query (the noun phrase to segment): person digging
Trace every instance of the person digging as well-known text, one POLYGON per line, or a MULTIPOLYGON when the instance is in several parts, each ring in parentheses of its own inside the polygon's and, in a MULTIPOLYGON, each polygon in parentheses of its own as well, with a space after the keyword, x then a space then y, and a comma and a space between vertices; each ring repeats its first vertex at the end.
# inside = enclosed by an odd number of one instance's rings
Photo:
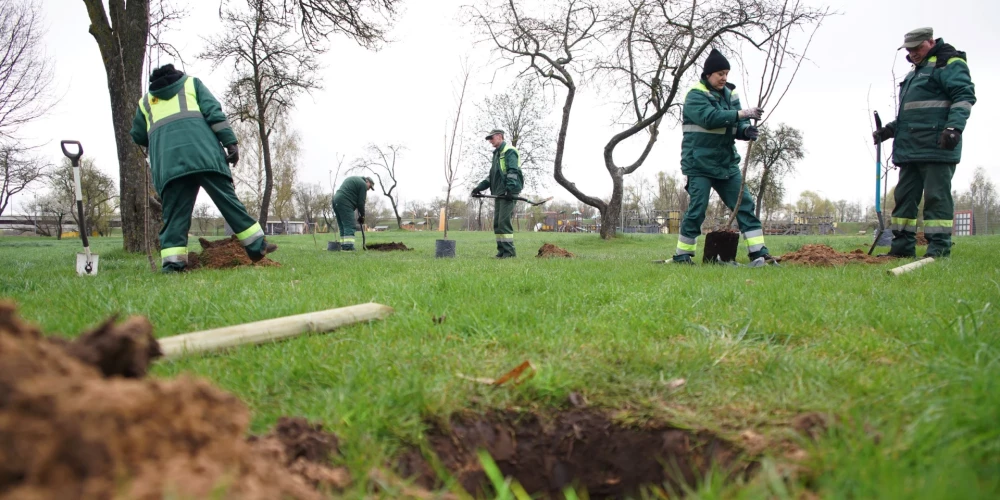
POLYGON ((132 140, 148 154, 154 187, 161 198, 163 225, 159 233, 162 272, 183 272, 187 266, 187 240, 193 211, 199 189, 204 189, 235 233, 251 260, 256 262, 279 249, 277 245, 267 242, 261 226, 247 211, 236 195, 229 164, 235 165, 239 159, 237 139, 219 103, 200 80, 175 69, 170 63, 152 71, 149 80, 149 91, 139 101, 130 132, 132 140))
POLYGON ((961 157, 962 135, 976 98, 965 52, 958 51, 940 38, 934 40, 932 28, 919 28, 906 34, 901 49, 907 49, 907 60, 914 65, 900 85, 900 96, 896 119, 876 130, 872 135, 876 144, 894 138, 892 160, 901 170, 894 194, 895 206, 891 215, 892 242, 888 257, 911 258, 916 256, 916 233, 919 203, 924 200, 923 227, 928 244, 925 256, 938 258, 951 256, 954 209, 951 182, 961 157))
POLYGON ((485 189, 490 188, 490 194, 496 196, 494 203, 494 231, 496 239, 497 251, 496 258, 511 258, 516 257, 512 220, 517 202, 514 198, 519 194, 523 186, 523 175, 520 167, 518 150, 507 143, 504 138, 504 132, 499 129, 493 129, 485 138, 494 149, 492 157, 491 167, 487 178, 480 182, 471 192, 472 197, 479 197, 485 189))
MULTIPOLYGON (((683 108, 682 173, 687 177, 686 190, 690 197, 690 204, 682 220, 673 263, 692 265, 697 248, 696 239, 700 234, 713 188, 731 211, 739 195, 742 179, 739 168, 740 156, 735 147, 735 140, 756 140, 759 134, 757 127, 750 123, 750 119, 760 119, 764 111, 758 107, 742 109, 735 85, 727 82, 731 63, 718 51, 713 48, 705 63, 700 81, 687 92, 683 108)), ((736 219, 749 247, 749 257, 753 266, 776 262, 764 244, 763 226, 754 213, 754 200, 745 186, 736 219)))
POLYGON ((354 214, 356 210, 359 215, 356 222, 362 226, 365 222, 365 207, 367 191, 374 190, 374 181, 369 177, 352 176, 346 178, 338 189, 332 201, 332 205, 336 216, 340 234, 342 251, 355 251, 355 233, 354 214))

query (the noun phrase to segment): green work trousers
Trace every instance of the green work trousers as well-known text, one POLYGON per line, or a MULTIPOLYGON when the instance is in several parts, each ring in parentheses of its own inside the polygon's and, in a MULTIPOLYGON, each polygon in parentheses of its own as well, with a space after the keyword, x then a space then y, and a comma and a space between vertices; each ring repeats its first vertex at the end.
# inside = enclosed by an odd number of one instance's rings
MULTIPOLYGON (((704 221, 712 189, 716 191, 726 206, 732 210, 736 202, 742 181, 741 175, 737 174, 727 179, 721 179, 699 176, 688 176, 686 188, 690 198, 690 204, 681 222, 679 238, 674 260, 686 260, 694 257, 696 250, 696 239, 701 233, 701 228, 704 221)), ((761 221, 754 215, 754 202, 749 190, 745 188, 736 217, 739 228, 747 242, 749 250, 749 258, 752 260, 769 253, 765 245, 761 221)))
POLYGON ((514 236, 513 232, 512 219, 517 201, 499 198, 495 199, 494 210, 494 222, 493 226, 496 239, 497 253, 496 258, 511 258, 516 257, 516 252, 514 244, 514 236))
POLYGON ((916 233, 920 204, 922 197, 924 202, 923 219, 923 228, 928 244, 926 256, 935 257, 945 257, 950 255, 954 207, 951 184, 956 168, 956 164, 932 163, 909 163, 900 165, 900 176, 894 194, 895 207, 892 212, 891 223, 893 238, 890 253, 897 256, 913 257, 916 253, 916 233))
POLYGON ((345 251, 355 251, 355 233, 356 227, 355 210, 350 203, 343 199, 339 199, 335 197, 333 203, 333 209, 336 216, 341 240, 341 249, 345 251))
POLYGON ((166 272, 181 271, 186 267, 188 251, 187 244, 192 215, 199 189, 204 189, 221 213, 225 220, 240 240, 250 257, 256 259, 261 257, 265 244, 263 231, 255 219, 249 215, 244 205, 239 201, 231 178, 219 173, 206 172, 186 175, 170 181, 162 190, 163 225, 159 233, 161 249, 162 270, 166 272))

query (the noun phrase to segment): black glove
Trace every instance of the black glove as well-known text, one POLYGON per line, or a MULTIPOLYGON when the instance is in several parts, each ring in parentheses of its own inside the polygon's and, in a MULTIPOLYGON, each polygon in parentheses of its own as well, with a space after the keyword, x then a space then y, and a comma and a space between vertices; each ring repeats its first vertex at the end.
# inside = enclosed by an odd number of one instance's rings
POLYGON ((471 196, 474 197, 480 197, 483 191, 477 188, 474 188, 471 192, 471 196))
POLYGON ((961 140, 961 131, 950 128, 942 131, 941 135, 939 136, 938 143, 939 147, 950 151, 955 149, 961 140))
POLYGON ((752 125, 747 127, 744 131, 744 135, 748 141, 756 141, 759 137, 759 131, 757 127, 752 125))
POLYGON ((226 156, 226 162, 230 164, 234 165, 238 162, 239 158, 239 154, 238 145, 234 143, 225 146, 226 156))
POLYGON ((887 127, 881 127, 873 132, 873 139, 875 144, 878 144, 887 140, 893 137, 893 130, 887 127))
POLYGON ((365 221, 365 217, 364 216, 360 216, 357 218, 357 222, 362 225, 364 225, 365 221))

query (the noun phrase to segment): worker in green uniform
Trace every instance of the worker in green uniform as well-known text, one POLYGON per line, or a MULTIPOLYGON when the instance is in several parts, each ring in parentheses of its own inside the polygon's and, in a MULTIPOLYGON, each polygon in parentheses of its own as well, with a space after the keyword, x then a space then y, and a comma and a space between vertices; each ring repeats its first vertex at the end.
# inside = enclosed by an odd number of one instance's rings
POLYGON ((154 186, 162 201, 163 225, 159 233, 162 272, 184 271, 187 264, 187 237, 199 188, 204 189, 211 198, 244 247, 252 261, 256 261, 277 250, 277 245, 266 242, 261 226, 247 211, 236 195, 229 164, 235 164, 239 158, 237 139, 219 103, 199 79, 189 76, 168 64, 152 71, 149 81, 149 92, 140 99, 130 133, 135 143, 147 150, 154 186))
POLYGON ((346 251, 354 251, 355 236, 355 211, 358 211, 357 224, 365 224, 365 207, 367 191, 374 189, 374 181, 369 177, 352 176, 346 178, 338 189, 332 201, 333 209, 336 216, 341 238, 341 250, 346 251))
POLYGON ((496 239, 497 253, 496 258, 511 258, 516 257, 512 220, 516 204, 515 197, 520 193, 523 186, 523 176, 519 161, 519 152, 505 141, 504 132, 499 129, 493 129, 486 137, 493 148, 492 162, 488 177, 476 185, 471 194, 474 197, 479 196, 485 189, 489 188, 492 195, 497 196, 494 205, 494 231, 496 239))
POLYGON ((889 255, 896 257, 914 257, 916 253, 916 233, 919 203, 924 199, 923 228, 928 244, 926 257, 945 257, 950 255, 954 208, 951 184, 962 150, 962 135, 976 98, 965 52, 959 51, 939 38, 934 40, 932 27, 915 29, 906 34, 901 48, 908 50, 907 60, 914 65, 900 85, 899 100, 896 119, 875 131, 873 137, 877 143, 893 138, 893 162, 901 169, 894 195, 895 205, 891 217, 893 238, 889 255))
MULTIPOLYGON (((716 191, 727 207, 732 210, 739 195, 742 179, 739 167, 741 158, 735 147, 735 140, 756 140, 759 134, 757 127, 751 124, 750 120, 762 118, 763 110, 758 107, 742 109, 735 85, 727 82, 730 65, 728 61, 719 51, 712 49, 704 66, 700 81, 687 92, 683 109, 682 173, 687 177, 686 189, 690 197, 690 204, 682 220, 673 262, 683 264, 693 264, 692 258, 696 252, 696 239, 700 235, 712 189, 716 191)), ((762 265, 775 262, 765 245, 762 224, 754 213, 754 201, 748 189, 744 187, 736 220, 748 246, 751 265, 762 265)))

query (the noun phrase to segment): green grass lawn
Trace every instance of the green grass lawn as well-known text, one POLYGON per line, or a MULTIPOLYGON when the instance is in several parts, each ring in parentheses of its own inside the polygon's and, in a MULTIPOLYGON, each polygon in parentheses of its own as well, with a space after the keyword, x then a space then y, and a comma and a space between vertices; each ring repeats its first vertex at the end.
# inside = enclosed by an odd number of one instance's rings
MULTIPOLYGON (((157 364, 154 376, 195 373, 240 396, 252 410, 254 431, 264 431, 283 415, 299 415, 320 421, 341 437, 344 460, 358 476, 419 440, 428 420, 462 409, 519 408, 538 411, 568 407, 568 394, 578 391, 592 406, 621 409, 623 419, 655 419, 734 436, 748 428, 772 437, 782 435, 793 417, 809 410, 834 414, 838 422, 809 450, 808 472, 788 490, 766 475, 748 486, 701 490, 700 497, 795 497, 806 488, 828 498, 995 498, 1000 491, 1000 314, 992 303, 1000 299, 999 237, 958 238, 953 257, 895 278, 885 274, 895 263, 834 268, 772 267, 758 269, 650 264, 673 253, 676 236, 633 235, 606 242, 591 234, 517 233, 518 259, 496 260, 492 233, 453 232, 458 258, 434 259, 434 233, 369 233, 368 242, 404 241, 413 252, 326 253, 326 235, 278 237, 280 267, 165 275, 150 273, 145 256, 124 254, 120 239, 92 239, 101 261, 98 277, 76 277, 73 264, 80 242, 32 238, 0 238, 0 296, 17 300, 21 315, 49 332, 78 333, 112 314, 149 316, 158 337, 372 301, 392 306, 396 312, 387 320, 282 343, 157 364), (526 359, 538 366, 537 375, 521 386, 496 389, 458 378, 455 373, 495 378, 526 359), (542 260, 533 256, 543 242, 552 242, 578 255, 576 259, 542 260), (678 390, 665 383, 678 377, 688 382, 678 390)), ((809 243, 826 243, 840 250, 867 249, 868 236, 768 237, 769 248, 777 256, 809 243)))

